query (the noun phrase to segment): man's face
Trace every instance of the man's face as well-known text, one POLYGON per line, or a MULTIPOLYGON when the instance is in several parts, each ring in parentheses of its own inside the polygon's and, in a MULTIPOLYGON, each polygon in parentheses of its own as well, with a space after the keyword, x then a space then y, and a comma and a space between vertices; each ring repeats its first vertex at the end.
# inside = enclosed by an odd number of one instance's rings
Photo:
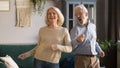
POLYGON ((88 15, 88 14, 84 12, 79 8, 75 10, 75 15, 77 19, 78 20, 80 25, 85 25, 87 23, 88 15))

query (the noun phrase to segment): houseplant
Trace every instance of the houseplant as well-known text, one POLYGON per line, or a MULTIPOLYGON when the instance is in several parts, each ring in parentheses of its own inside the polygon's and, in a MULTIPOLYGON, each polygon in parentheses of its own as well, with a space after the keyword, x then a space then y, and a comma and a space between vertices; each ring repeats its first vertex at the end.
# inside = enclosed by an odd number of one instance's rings
MULTIPOLYGON (((42 14, 43 10, 45 5, 48 0, 31 0, 31 1, 33 5, 34 12, 39 12, 37 13, 42 14)), ((57 4, 60 3, 61 0, 51 0, 58 6, 60 6, 60 4, 57 4)))
POLYGON ((100 41, 99 39, 98 41, 99 45, 104 52, 105 53, 105 57, 99 57, 100 61, 100 65, 103 66, 105 66, 106 62, 106 59, 105 59, 109 52, 111 47, 111 45, 110 41, 106 40, 100 41))
POLYGON ((101 48, 105 53, 106 55, 107 53, 108 52, 110 47, 111 47, 111 45, 110 41, 106 40, 102 40, 104 41, 98 41, 99 44, 101 48))
POLYGON ((44 4, 45 5, 47 0, 32 0, 30 1, 34 4, 33 5, 34 12, 39 12, 37 13, 42 14, 44 8, 44 4))

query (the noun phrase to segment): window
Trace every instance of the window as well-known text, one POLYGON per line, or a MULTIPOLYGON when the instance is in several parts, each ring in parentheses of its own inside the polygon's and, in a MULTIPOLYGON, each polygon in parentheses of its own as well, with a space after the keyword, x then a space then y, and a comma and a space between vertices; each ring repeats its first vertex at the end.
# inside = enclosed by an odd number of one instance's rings
MULTIPOLYGON (((66 23, 65 21, 66 25, 66 26, 69 30, 70 31, 73 27, 74 25, 75 27, 76 22, 75 24, 75 20, 74 11, 73 10, 75 6, 81 4, 81 2, 79 1, 75 1, 67 0, 66 3, 66 9, 65 9, 66 11, 65 15, 66 13, 66 23)), ((82 5, 83 3, 88 10, 89 15, 89 19, 94 23, 96 24, 96 3, 94 2, 82 2, 82 5)))

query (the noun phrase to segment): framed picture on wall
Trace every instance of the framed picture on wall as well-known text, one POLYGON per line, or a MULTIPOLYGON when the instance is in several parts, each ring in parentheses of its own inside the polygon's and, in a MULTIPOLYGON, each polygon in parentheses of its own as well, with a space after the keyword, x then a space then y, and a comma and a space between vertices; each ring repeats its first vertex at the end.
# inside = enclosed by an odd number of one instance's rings
POLYGON ((0 0, 0 11, 9 11, 10 9, 10 1, 8 0, 0 0))

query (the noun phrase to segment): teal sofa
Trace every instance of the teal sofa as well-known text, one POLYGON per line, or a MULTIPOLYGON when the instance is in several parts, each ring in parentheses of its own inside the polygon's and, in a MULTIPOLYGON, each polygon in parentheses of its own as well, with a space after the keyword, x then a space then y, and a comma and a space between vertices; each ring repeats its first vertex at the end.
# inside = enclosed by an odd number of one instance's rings
MULTIPOLYGON (((34 57, 32 56, 24 60, 18 59, 18 55, 29 50, 30 50, 35 47, 35 44, 29 45, 14 45, 8 44, 10 45, 3 45, 5 44, 1 45, 0 43, 0 57, 3 57, 7 55, 11 56, 16 63, 17 63, 20 68, 33 68, 33 63, 34 57)), ((6 68, 4 62, 0 60, 0 68, 6 68)))
MULTIPOLYGON (((24 60, 18 59, 18 55, 25 52, 30 50, 35 47, 36 44, 24 45, 19 44, 21 45, 17 45, 13 44, 15 45, 9 44, 10 45, 2 44, 4 45, 0 44, 0 57, 6 56, 7 55, 11 56, 16 63, 17 63, 20 68, 34 68, 33 65, 34 57, 32 56, 24 60)), ((73 68, 74 66, 74 55, 71 53, 62 53, 62 56, 60 60, 60 68, 73 68)), ((6 68, 4 62, 0 60, 0 68, 6 68)))

